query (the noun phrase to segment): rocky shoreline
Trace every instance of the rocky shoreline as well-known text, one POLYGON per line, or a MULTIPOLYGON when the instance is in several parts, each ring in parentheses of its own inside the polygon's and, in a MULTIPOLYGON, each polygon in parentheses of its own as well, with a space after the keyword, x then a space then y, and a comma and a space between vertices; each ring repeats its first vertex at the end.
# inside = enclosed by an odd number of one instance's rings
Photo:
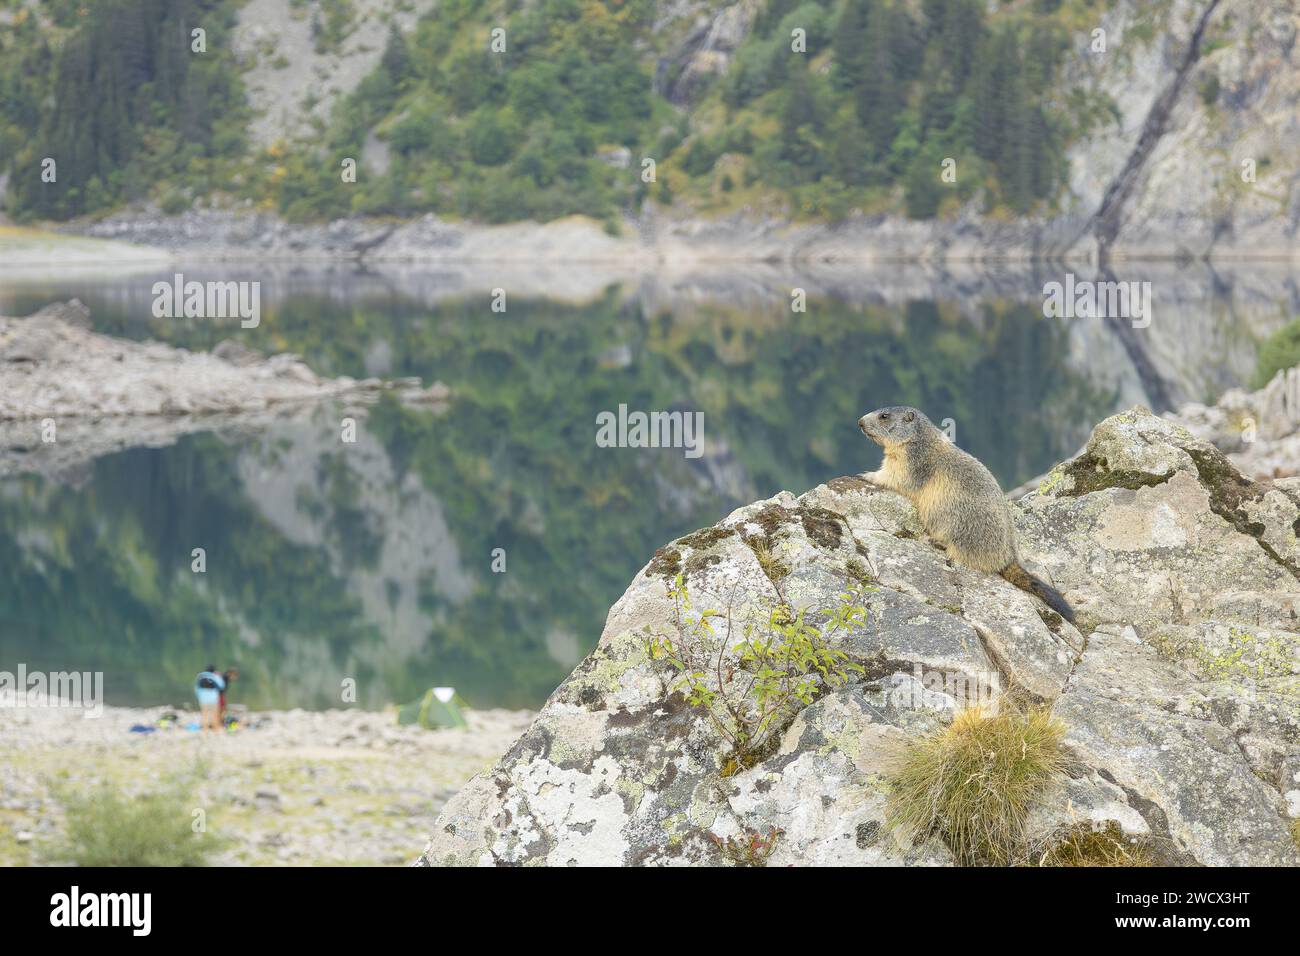
MULTIPOLYGON (((615 265, 636 275, 667 267, 682 270, 736 263, 976 265, 993 275, 1010 265, 1051 262, 1082 271, 1097 270, 1101 258, 1097 244, 1087 234, 1091 219, 1074 215, 1001 221, 966 212, 956 218, 918 221, 895 216, 855 216, 838 223, 805 223, 743 213, 714 218, 672 216, 651 206, 635 217, 623 216, 612 225, 578 215, 543 223, 529 221, 499 225, 455 222, 430 214, 409 220, 351 218, 319 223, 290 223, 278 216, 245 208, 197 208, 171 216, 150 206, 51 226, 59 232, 140 247, 142 256, 162 253, 211 261, 306 262, 356 261, 373 264, 534 263, 557 262, 615 265)), ((1113 263, 1200 261, 1230 263, 1300 261, 1300 244, 1283 235, 1264 247, 1199 245, 1193 250, 1178 243, 1173 229, 1157 241, 1133 245, 1108 256, 1113 263)))
POLYGON ((526 711, 465 711, 468 730, 434 730, 397 725, 394 711, 374 712, 351 709, 316 712, 298 710, 245 713, 243 729, 209 736, 185 728, 198 717, 191 709, 106 707, 95 719, 74 708, 0 707, 0 866, 58 862, 44 849, 64 828, 64 809, 53 791, 63 786, 85 794, 104 784, 129 797, 152 792, 178 772, 193 776, 193 805, 205 810, 208 831, 229 843, 212 862, 222 865, 405 865, 443 803, 469 778, 501 755, 533 716, 526 711), (169 713, 180 717, 171 727, 159 727, 158 719, 169 713), (133 726, 159 728, 149 733, 131 732, 133 726))
POLYGON ((266 356, 231 338, 208 352, 194 352, 151 341, 136 342, 92 332, 88 311, 79 301, 51 305, 26 318, 0 317, 0 461, 0 476, 21 471, 66 472, 105 454, 131 447, 169 445, 182 435, 201 430, 253 430, 315 404, 329 400, 361 410, 384 395, 440 413, 446 409, 451 390, 437 381, 425 389, 417 378, 387 380, 320 377, 291 353, 266 356))
POLYGON ((352 260, 373 263, 413 263, 547 261, 614 263, 631 269, 733 262, 968 262, 1037 261, 1065 255, 1078 227, 1071 221, 1002 223, 980 219, 920 222, 884 216, 856 218, 835 226, 738 215, 719 219, 672 218, 651 210, 637 218, 623 217, 614 235, 604 224, 578 215, 546 223, 526 222, 498 225, 452 222, 431 214, 407 221, 348 219, 316 224, 293 224, 271 214, 243 210, 203 209, 168 217, 151 208, 59 226, 61 231, 219 261, 272 260, 352 260))
POLYGON ((166 416, 263 411, 272 406, 346 397, 371 396, 391 390, 404 400, 445 404, 449 391, 439 383, 421 390, 419 381, 319 377, 294 354, 266 356, 234 340, 226 340, 208 353, 194 352, 154 342, 135 342, 92 332, 88 310, 76 301, 53 305, 25 318, 0 318, 0 421, 93 417, 166 416))

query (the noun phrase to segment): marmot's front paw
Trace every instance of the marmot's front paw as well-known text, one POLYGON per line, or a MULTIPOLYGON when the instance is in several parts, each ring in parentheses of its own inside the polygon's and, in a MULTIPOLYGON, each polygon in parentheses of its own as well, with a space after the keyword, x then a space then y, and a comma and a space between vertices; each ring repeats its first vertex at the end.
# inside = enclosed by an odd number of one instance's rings
POLYGON ((882 475, 881 471, 876 471, 874 472, 864 473, 860 474, 860 478, 867 482, 878 486, 883 487, 882 475))

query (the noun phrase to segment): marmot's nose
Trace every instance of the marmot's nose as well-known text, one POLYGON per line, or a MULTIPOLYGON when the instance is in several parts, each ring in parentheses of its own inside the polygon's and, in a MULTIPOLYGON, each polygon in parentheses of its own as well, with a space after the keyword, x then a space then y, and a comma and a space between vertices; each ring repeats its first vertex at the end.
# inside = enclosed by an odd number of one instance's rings
POLYGON ((858 426, 861 431, 866 432, 867 418, 866 414, 858 420, 858 426))

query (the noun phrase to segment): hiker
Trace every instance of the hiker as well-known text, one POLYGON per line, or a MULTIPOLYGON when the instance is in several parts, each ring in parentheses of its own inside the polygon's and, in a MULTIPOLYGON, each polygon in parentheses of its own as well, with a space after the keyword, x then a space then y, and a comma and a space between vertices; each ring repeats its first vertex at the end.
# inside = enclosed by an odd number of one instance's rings
POLYGON ((222 728, 227 726, 226 701, 227 692, 232 682, 239 676, 239 668, 231 667, 221 675, 225 685, 221 688, 219 698, 219 724, 222 728))
POLYGON ((226 680, 216 669, 215 665, 210 664, 206 669, 198 674, 195 683, 195 691, 200 710, 200 730, 220 731, 221 727, 219 722, 220 718, 221 699, 226 686, 226 680))

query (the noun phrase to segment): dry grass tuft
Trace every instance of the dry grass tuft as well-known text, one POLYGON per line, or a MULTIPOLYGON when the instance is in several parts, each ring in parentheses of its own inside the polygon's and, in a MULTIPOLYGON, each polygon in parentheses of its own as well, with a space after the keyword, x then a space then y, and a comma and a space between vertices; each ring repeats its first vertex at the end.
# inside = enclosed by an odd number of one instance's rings
POLYGON ((1143 843, 1125 836, 1118 825, 1111 821, 1105 829, 1095 830, 1085 826, 1073 827, 1039 855, 1035 865, 1053 867, 1144 867, 1155 865, 1151 854, 1143 843))
POLYGON ((1008 705, 1005 697, 998 709, 971 708, 958 713, 951 724, 939 732, 909 743, 892 778, 887 810, 888 825, 914 838, 938 831, 961 865, 1008 865, 1023 857, 1025 823, 1031 810, 1061 778, 1065 761, 1060 742, 1066 729, 1047 708, 1033 707, 1023 710, 1008 705))

